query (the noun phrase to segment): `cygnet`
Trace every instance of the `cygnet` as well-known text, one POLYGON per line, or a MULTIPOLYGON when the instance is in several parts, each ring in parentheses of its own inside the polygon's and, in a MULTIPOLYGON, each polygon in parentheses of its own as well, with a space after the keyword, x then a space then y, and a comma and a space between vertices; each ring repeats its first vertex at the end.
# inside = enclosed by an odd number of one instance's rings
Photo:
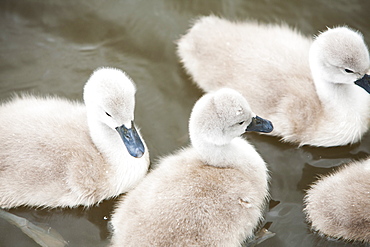
POLYGON ((209 93, 200 98, 194 106, 189 121, 189 130, 191 145, 177 152, 162 159, 154 170, 148 174, 140 184, 119 202, 112 217, 113 233, 111 246, 240 246, 244 239, 252 236, 254 230, 263 216, 263 210, 268 194, 268 173, 265 162, 252 146, 247 141, 240 137, 245 131, 256 131, 269 132, 273 130, 272 123, 255 115, 251 110, 245 98, 239 93, 231 89, 224 88, 215 92, 209 93))
POLYGON ((130 78, 122 71, 114 68, 100 68, 93 73, 84 88, 84 104, 53 96, 43 97, 28 95, 17 96, 0 106, 0 207, 9 208, 23 205, 41 207, 72 207, 80 205, 88 206, 128 191, 135 187, 146 174, 149 166, 149 155, 145 143, 134 125, 134 115, 136 87, 130 78))
POLYGON ((307 219, 311 224, 313 229, 324 235, 334 238, 346 240, 351 240, 370 243, 370 159, 364 161, 351 163, 338 171, 320 179, 308 190, 305 199, 305 211, 307 215, 307 219))
POLYGON ((370 107, 370 88, 368 72, 370 65, 368 48, 364 42, 362 34, 347 27, 338 27, 327 30, 321 33, 313 40, 304 36, 285 25, 269 24, 259 24, 255 22, 234 22, 213 16, 201 17, 178 42, 178 54, 186 70, 200 88, 207 92, 223 87, 229 87, 239 91, 247 98, 251 105, 252 109, 270 120, 274 123, 274 131, 269 134, 280 137, 285 141, 301 145, 324 146, 334 146, 350 144, 359 141, 364 133, 368 130, 370 107))

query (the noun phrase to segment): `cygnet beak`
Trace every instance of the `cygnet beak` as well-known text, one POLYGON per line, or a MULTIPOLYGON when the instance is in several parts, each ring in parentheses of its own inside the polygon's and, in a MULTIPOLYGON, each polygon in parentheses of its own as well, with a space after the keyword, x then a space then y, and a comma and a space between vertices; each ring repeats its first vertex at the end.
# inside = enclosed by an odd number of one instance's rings
POLYGON ((269 133, 273 130, 273 126, 271 122, 270 121, 257 116, 255 117, 253 117, 251 122, 248 126, 246 130, 247 131, 253 131, 258 132, 269 133))
POLYGON ((116 129, 120 135, 130 155, 136 158, 138 158, 142 157, 145 151, 145 149, 141 139, 137 132, 134 124, 132 120, 131 123, 131 129, 126 128, 124 125, 120 126, 121 127, 116 127, 116 129))
POLYGON ((364 89, 369 93, 370 93, 370 76, 366 74, 360 79, 359 79, 356 81, 354 83, 364 89))

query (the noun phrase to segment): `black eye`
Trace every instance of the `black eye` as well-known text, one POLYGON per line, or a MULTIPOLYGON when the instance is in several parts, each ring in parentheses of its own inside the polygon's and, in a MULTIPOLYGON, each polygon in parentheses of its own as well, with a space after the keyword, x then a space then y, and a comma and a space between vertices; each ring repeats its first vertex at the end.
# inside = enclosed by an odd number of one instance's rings
POLYGON ((345 68, 345 72, 350 73, 354 73, 352 70, 346 69, 345 68))
POLYGON ((243 121, 241 122, 237 123, 240 125, 244 124, 245 121, 243 121))
POLYGON ((106 115, 110 117, 112 116, 107 112, 105 112, 106 115))

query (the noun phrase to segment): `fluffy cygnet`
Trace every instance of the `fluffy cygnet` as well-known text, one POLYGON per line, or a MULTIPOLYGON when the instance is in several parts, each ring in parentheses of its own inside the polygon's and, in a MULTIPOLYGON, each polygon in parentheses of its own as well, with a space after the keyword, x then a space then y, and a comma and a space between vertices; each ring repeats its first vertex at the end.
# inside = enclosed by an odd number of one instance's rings
POLYGON ((319 180, 312 187, 307 193, 305 200, 305 211, 307 215, 307 220, 312 224, 312 228, 322 234, 335 238, 339 238, 347 240, 352 240, 370 243, 370 159, 362 162, 354 162, 348 165, 336 172, 319 180))
POLYGON ((48 207, 73 207, 79 205, 88 206, 132 189, 146 175, 149 164, 149 155, 145 144, 134 126, 135 86, 129 77, 120 70, 112 68, 101 68, 94 72, 84 87, 84 97, 85 105, 56 97, 39 97, 28 95, 19 96, 0 106, 0 207, 5 208, 16 207, 22 205, 48 207))
POLYGON ((252 113, 248 104, 242 95, 231 89, 221 89, 215 92, 207 94, 197 101, 192 111, 189 123, 189 129, 191 142, 190 146, 161 160, 160 164, 133 190, 118 204, 112 217, 112 223, 114 230, 112 241, 113 246, 238 246, 247 238, 253 235, 253 231, 262 217, 262 209, 268 195, 268 175, 265 163, 252 145, 239 136, 248 130, 269 132, 273 130, 270 122, 258 117, 252 113))
POLYGON ((274 130, 271 135, 280 136, 284 141, 297 143, 301 145, 326 146, 344 145, 359 141, 361 137, 367 130, 369 125, 370 95, 369 77, 366 73, 370 66, 368 50, 361 34, 346 27, 340 27, 329 29, 317 36, 314 41, 306 37, 284 25, 264 25, 253 22, 233 22, 213 16, 200 18, 188 32, 178 41, 178 53, 185 68, 200 88, 207 92, 222 87, 228 87, 238 90, 249 100, 253 110, 271 120, 274 124, 274 130))

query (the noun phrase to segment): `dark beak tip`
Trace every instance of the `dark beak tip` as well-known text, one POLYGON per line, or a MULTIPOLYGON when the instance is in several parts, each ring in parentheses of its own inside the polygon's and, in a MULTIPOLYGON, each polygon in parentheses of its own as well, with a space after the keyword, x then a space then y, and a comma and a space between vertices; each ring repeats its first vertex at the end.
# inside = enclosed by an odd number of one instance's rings
POLYGON ((137 156, 136 154, 135 158, 140 158, 145 154, 143 152, 139 151, 138 150, 137 156))
POLYGON ((142 150, 137 148, 135 149, 129 149, 128 151, 131 156, 135 158, 140 158, 144 155, 145 151, 146 150, 142 150))
POLYGON ((134 154, 131 154, 132 156, 136 158, 140 158, 144 155, 145 151, 146 150, 136 149, 134 154))
POLYGON ((268 127, 263 128, 263 130, 259 132, 267 133, 271 133, 273 130, 272 124, 271 126, 266 126, 268 127))
POLYGON ((270 120, 264 119, 260 117, 256 116, 249 126, 247 127, 246 131, 252 131, 265 133, 269 133, 273 131, 273 126, 270 120))
POLYGON ((265 133, 269 133, 272 132, 274 128, 272 123, 273 122, 269 121, 268 122, 267 132, 265 133))
POLYGON ((358 86, 362 88, 369 93, 370 93, 370 75, 366 74, 363 77, 355 81, 354 83, 358 86))

